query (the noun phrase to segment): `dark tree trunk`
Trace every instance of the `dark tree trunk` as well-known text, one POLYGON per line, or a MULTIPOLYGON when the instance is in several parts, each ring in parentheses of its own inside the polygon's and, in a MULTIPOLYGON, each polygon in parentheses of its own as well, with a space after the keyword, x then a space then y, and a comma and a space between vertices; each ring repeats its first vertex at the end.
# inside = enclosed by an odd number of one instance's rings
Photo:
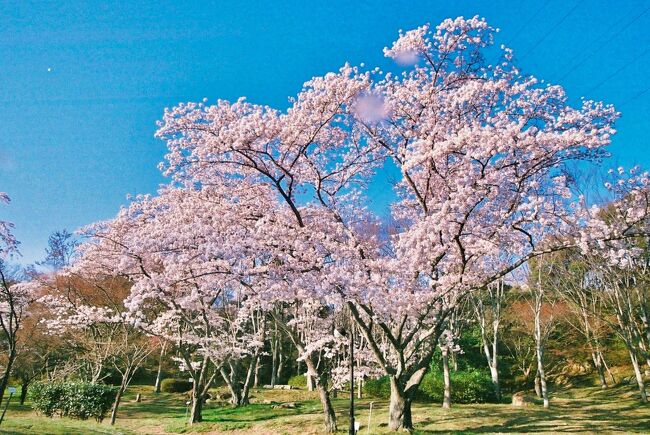
POLYGON ((190 424, 198 423, 202 421, 202 412, 203 398, 201 392, 197 391, 196 387, 192 392, 192 396, 190 418, 190 424))
POLYGON ((29 384, 29 380, 23 380, 21 385, 20 404, 20 405, 24 405, 27 396, 29 384))
POLYGON ((6 366, 5 371, 0 382, 0 406, 3 400, 4 394, 8 384, 12 368, 16 357, 16 353, 15 346, 11 345, 6 366))
POLYGON ((202 409, 204 397, 204 388, 208 387, 212 380, 212 378, 206 382, 206 378, 210 361, 206 356, 204 359, 197 379, 196 375, 193 380, 193 386, 191 400, 191 410, 189 420, 189 424, 191 425, 202 421, 202 409))

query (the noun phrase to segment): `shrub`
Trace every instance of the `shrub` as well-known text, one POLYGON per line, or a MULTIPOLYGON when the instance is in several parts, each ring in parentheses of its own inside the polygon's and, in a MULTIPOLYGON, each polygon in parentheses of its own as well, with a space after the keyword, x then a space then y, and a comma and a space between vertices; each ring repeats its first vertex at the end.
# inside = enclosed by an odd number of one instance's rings
POLYGON ((187 380, 183 379, 164 379, 161 383, 161 391, 169 393, 182 393, 190 391, 193 387, 193 384, 187 380))
MULTIPOLYGON (((452 403, 479 403, 494 402, 496 400, 490 375, 480 370, 467 370, 469 371, 450 372, 451 388, 451 397, 452 403)), ((423 399, 442 403, 444 391, 444 382, 442 372, 428 372, 423 379, 419 389, 419 397, 423 399)))
POLYGON ((33 408, 50 418, 55 414, 83 420, 93 417, 99 422, 103 420, 106 414, 111 408, 117 393, 117 387, 107 385, 76 382, 62 382, 42 383, 34 383, 29 392, 33 408))
POLYGON ((382 398, 386 398, 390 397, 390 379, 386 376, 375 379, 368 379, 364 381, 363 386, 364 393, 373 397, 382 398))
POLYGON ((44 415, 50 417, 52 417, 60 407, 63 401, 62 399, 63 391, 62 383, 47 383, 37 382, 32 385, 29 390, 29 395, 32 402, 32 407, 44 415))
POLYGON ((295 388, 306 388, 307 386, 307 380, 305 375, 300 374, 291 377, 288 379, 287 384, 295 388))

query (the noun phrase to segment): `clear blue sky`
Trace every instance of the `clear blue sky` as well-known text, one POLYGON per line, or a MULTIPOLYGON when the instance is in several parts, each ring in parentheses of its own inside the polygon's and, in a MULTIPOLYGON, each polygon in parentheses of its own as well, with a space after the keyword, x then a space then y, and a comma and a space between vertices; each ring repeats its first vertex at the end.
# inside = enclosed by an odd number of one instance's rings
MULTIPOLYGON (((650 117, 650 69, 650 1, 576 1, 572 0, 530 1, 388 1, 366 2, 338 1, 257 2, 157 1, 157 2, 0 1, 0 190, 9 193, 14 202, 0 209, 0 218, 14 221, 25 263, 41 258, 49 233, 62 228, 73 230, 85 224, 114 216, 127 194, 153 192, 163 180, 156 167, 164 153, 164 144, 154 139, 155 123, 166 106, 203 97, 233 99, 243 95, 255 102, 286 108, 288 96, 296 94, 305 80, 339 67, 344 62, 386 65, 381 49, 395 39, 398 29, 409 29, 427 22, 435 24, 447 17, 481 15, 501 30, 498 41, 513 47, 523 70, 551 82, 562 84, 576 101, 583 96, 614 103, 623 113, 611 150, 622 165, 637 162, 650 167, 649 143, 650 117)), ((376 193, 375 202, 382 202, 382 192, 376 193)))

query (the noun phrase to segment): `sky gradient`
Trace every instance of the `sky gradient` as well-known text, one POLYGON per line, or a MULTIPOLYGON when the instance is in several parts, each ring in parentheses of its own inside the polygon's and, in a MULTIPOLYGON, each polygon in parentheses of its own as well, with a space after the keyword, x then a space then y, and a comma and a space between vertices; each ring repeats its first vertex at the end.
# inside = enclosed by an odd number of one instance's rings
MULTIPOLYGON (((0 1, 0 189, 12 197, 11 205, 0 208, 0 219, 14 221, 16 237, 21 241, 22 264, 42 258, 48 235, 57 229, 70 229, 114 216, 128 194, 151 193, 164 181, 157 168, 165 152, 164 143, 152 137, 164 108, 183 101, 230 99, 246 96, 250 101, 285 108, 288 97, 297 94, 304 81, 340 67, 345 62, 383 67, 391 62, 383 58, 382 49, 396 39, 399 28, 407 30, 428 22, 435 24, 448 17, 481 15, 501 30, 496 41, 512 47, 522 71, 564 86, 574 103, 582 96, 612 103, 623 113, 611 150, 615 164, 650 166, 648 131, 650 126, 650 1, 507 1, 245 2, 114 2, 0 1)), ((372 206, 381 207, 390 195, 377 186, 372 206)))

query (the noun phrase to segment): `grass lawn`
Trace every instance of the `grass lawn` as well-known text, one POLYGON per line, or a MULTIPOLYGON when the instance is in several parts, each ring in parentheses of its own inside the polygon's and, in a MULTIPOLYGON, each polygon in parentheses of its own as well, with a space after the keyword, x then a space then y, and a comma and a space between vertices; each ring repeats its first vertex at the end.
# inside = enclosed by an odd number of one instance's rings
MULTIPOLYGON (((27 404, 21 407, 13 398, 0 429, 1 434, 144 434, 181 433, 290 434, 308 435, 322 432, 321 409, 315 393, 299 390, 254 390, 252 399, 253 405, 236 409, 214 403, 209 403, 204 411, 204 422, 190 427, 185 424, 185 396, 180 394, 152 394, 152 387, 136 386, 129 391, 121 408, 117 424, 113 428, 105 422, 100 424, 93 421, 78 421, 65 418, 47 418, 36 415, 27 404), (297 409, 274 409, 263 401, 285 402, 290 401, 298 403, 297 409), (143 393, 143 401, 135 404, 134 397, 137 392, 143 393)), ((442 410, 438 404, 415 403, 413 410, 416 433, 452 433, 457 434, 478 433, 534 432, 573 433, 650 432, 650 406, 640 406, 632 386, 621 386, 607 390, 591 387, 556 391, 552 398, 551 409, 545 410, 538 405, 517 409, 507 404, 457 405, 450 410, 442 410)), ((371 434, 387 433, 387 400, 374 400, 371 427, 371 434)), ((361 435, 367 433, 369 403, 372 399, 365 398, 357 401, 357 417, 362 425, 361 435)), ((347 400, 341 397, 333 400, 337 411, 341 433, 347 433, 347 400)))

